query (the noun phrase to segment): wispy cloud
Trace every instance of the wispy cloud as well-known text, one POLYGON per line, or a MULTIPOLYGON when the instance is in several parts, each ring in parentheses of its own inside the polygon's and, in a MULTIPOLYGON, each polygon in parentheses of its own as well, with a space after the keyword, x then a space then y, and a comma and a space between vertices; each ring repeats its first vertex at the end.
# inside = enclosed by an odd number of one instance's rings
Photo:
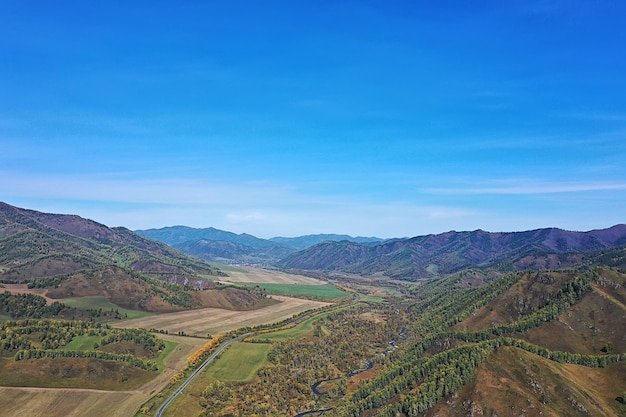
POLYGON ((0 171, 0 175, 4 181, 0 189, 1 194, 13 196, 113 202, 172 205, 191 204, 213 204, 217 206, 225 204, 241 204, 255 202, 271 202, 284 195, 286 189, 278 185, 271 185, 260 181, 229 184, 181 178, 153 179, 130 179, 123 176, 103 176, 39 175, 8 171, 0 171))
POLYGON ((432 194, 455 195, 479 195, 483 194, 504 195, 522 195, 588 192, 626 190, 626 182, 543 182, 515 179, 517 180, 502 181, 479 184, 469 184, 465 187, 442 187, 426 188, 422 190, 426 193, 432 194))

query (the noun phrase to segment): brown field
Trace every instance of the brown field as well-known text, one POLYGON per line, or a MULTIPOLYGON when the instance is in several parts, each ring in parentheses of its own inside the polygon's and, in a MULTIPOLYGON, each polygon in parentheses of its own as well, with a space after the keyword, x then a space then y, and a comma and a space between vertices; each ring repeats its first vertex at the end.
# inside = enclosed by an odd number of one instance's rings
POLYGON ((29 289, 26 284, 8 284, 4 283, 6 284, 1 284, 0 288, 0 292, 4 292, 7 291, 14 294, 24 294, 26 293, 38 295, 46 299, 47 303, 50 304, 55 301, 63 301, 61 300, 53 300, 46 296, 48 289, 37 288, 29 289))
POLYGON ((291 274, 279 271, 258 268, 244 267, 237 267, 237 270, 227 270, 228 277, 220 277, 219 280, 225 283, 231 282, 235 283, 240 282, 267 283, 286 284, 326 285, 327 282, 313 278, 301 275, 291 274))
POLYGON ((123 417, 132 416, 143 401, 139 396, 133 393, 62 389, 14 388, 0 388, 0 408, 4 416, 59 417, 106 416, 123 417))
POLYGON ((301 312, 329 305, 330 303, 279 296, 271 296, 275 299, 282 302, 259 309, 248 311, 235 311, 213 308, 202 309, 155 315, 116 323, 115 327, 156 329, 166 330, 171 334, 178 334, 182 332, 189 335, 205 337, 209 334, 213 335, 230 331, 243 327, 279 322, 301 312))
POLYGON ((166 386, 171 376, 186 366, 186 360, 189 355, 197 350, 207 340, 195 338, 181 337, 169 335, 160 335, 163 339, 175 341, 179 344, 165 360, 166 369, 156 378, 134 391, 110 391, 75 389, 16 388, 0 387, 0 414, 8 416, 53 417, 128 417, 133 416, 140 406, 152 396, 166 386))

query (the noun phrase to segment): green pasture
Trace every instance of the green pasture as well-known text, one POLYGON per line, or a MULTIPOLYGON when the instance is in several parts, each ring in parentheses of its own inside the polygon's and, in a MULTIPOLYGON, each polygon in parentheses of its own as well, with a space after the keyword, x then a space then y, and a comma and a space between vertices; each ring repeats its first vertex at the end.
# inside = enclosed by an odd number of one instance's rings
POLYGON ((323 316, 321 315, 316 315, 304 321, 293 327, 269 333, 260 334, 253 339, 258 340, 268 340, 270 341, 288 339, 293 339, 301 337, 305 335, 313 330, 313 323, 318 320, 323 316))
POLYGON ((324 285, 287 284, 269 283, 251 283, 242 282, 233 285, 252 287, 258 286, 264 289, 270 294, 297 297, 306 297, 320 299, 334 299, 348 297, 349 294, 333 285, 328 284, 324 285))
POLYGON ((364 294, 359 294, 360 298, 359 297, 360 301, 368 303, 377 304, 384 303, 385 301, 384 297, 370 295, 364 294))
POLYGON ((266 362, 268 354, 271 344, 236 342, 231 345, 226 351, 221 354, 220 360, 216 361, 207 369, 206 374, 209 378, 227 382, 242 382, 250 380, 255 376, 258 369, 266 362))
POLYGON ((178 346, 178 343, 171 341, 167 340, 163 340, 165 347, 164 349, 158 357, 153 359, 153 361, 157 364, 159 371, 159 372, 164 370, 165 368, 164 359, 171 353, 172 353, 175 347, 178 346))
POLYGON ((113 303, 105 297, 101 296, 88 296, 84 297, 78 297, 65 299, 64 302, 67 306, 82 309, 97 309, 102 308, 103 311, 117 310, 122 316, 123 318, 126 313, 128 319, 132 319, 145 317, 153 314, 142 311, 127 309, 121 307, 113 303))
MULTIPOLYGON (((346 306, 322 313, 313 316, 292 327, 267 333, 259 334, 253 337, 253 340, 262 341, 268 340, 269 341, 298 338, 303 336, 312 331, 313 331, 315 322, 329 315, 330 314, 350 307, 351 306, 346 306)), ((328 329, 323 326, 322 331, 328 335, 328 329)))
POLYGON ((70 351, 89 351, 94 350, 94 344, 99 343, 103 336, 97 335, 92 336, 86 335, 81 335, 73 338, 72 341, 65 346, 59 349, 70 351))

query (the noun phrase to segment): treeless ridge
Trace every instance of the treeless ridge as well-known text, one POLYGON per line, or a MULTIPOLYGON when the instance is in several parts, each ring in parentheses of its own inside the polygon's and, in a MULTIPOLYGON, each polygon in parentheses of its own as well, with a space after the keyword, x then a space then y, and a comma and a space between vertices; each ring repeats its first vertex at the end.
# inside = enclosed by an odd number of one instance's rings
POLYGON ((114 327, 131 328, 140 328, 166 330, 171 334, 178 334, 182 332, 188 335, 200 336, 205 337, 209 334, 223 333, 243 327, 253 326, 278 322, 304 311, 330 305, 330 303, 279 296, 273 296, 273 298, 282 302, 259 309, 248 311, 235 311, 213 308, 202 309, 163 314, 125 321, 115 324, 114 327))

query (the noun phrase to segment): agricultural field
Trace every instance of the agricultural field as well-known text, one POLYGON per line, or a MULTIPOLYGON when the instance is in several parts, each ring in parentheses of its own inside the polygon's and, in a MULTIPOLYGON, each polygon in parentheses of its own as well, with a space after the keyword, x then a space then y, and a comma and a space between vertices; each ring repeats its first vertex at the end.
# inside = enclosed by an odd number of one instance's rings
POLYGON ((151 315, 152 313, 142 311, 127 309, 121 307, 113 303, 104 296, 87 296, 83 297, 68 298, 61 301, 69 307, 72 307, 82 309, 101 309, 105 311, 114 310, 118 310, 121 316, 130 319, 145 317, 151 315))
MULTIPOLYGON (((237 342, 232 345, 195 380, 186 389, 172 404, 164 413, 164 417, 174 417, 178 415, 199 415, 203 410, 198 404, 198 399, 209 386, 223 386, 224 383, 237 384, 253 380, 257 372, 267 361, 267 355, 272 347, 271 343, 237 342)), ((327 316, 329 312, 315 315, 293 327, 263 334, 255 339, 260 340, 284 340, 302 337, 313 330, 313 322, 327 316)))
MULTIPOLYGON (((276 270, 260 269, 262 268, 219 266, 224 269, 222 270, 227 273, 229 277, 218 277, 219 281, 225 283, 240 283, 245 282, 263 284, 267 283, 278 284, 290 284, 313 285, 324 285, 328 283, 325 281, 301 275, 291 274, 276 270)), ((214 279, 215 277, 210 277, 214 279)))
POLYGON ((133 415, 134 411, 142 404, 143 399, 140 394, 132 392, 116 392, 70 389, 7 388, 0 388, 0 408, 5 416, 54 417, 72 417, 95 416, 125 417, 133 415))
POLYGON ((342 298, 350 296, 347 292, 341 290, 334 285, 329 284, 319 285, 297 284, 267 283, 238 283, 234 285, 249 286, 258 286, 264 289, 270 294, 297 297, 303 297, 327 300, 342 298))
POLYGON ((267 359, 267 354, 271 346, 270 344, 260 343, 255 343, 237 342, 230 346, 221 356, 220 360, 214 362, 205 372, 205 376, 212 379, 231 382, 244 382, 250 380, 255 374, 258 369, 264 364, 267 359))
POLYGON ((327 316, 332 313, 346 309, 344 308, 337 308, 339 309, 334 309, 330 312, 321 313, 308 318, 295 326, 284 329, 262 333, 252 337, 252 340, 261 341, 269 341, 289 339, 295 339, 303 336, 310 332, 312 332, 314 323, 327 316))
POLYGON ((170 335, 159 335, 166 343, 166 350, 171 353, 156 361, 160 367, 164 365, 165 369, 159 375, 136 390, 128 391, 112 391, 77 389, 19 388, 7 387, 0 387, 0 410, 4 410, 2 415, 13 416, 46 417, 81 417, 85 416, 102 417, 128 417, 133 415, 145 401, 165 387, 172 376, 186 365, 187 357, 198 349, 207 340, 198 338, 181 337, 170 335))
POLYGON ((269 324, 282 321, 304 311, 323 307, 331 304, 325 302, 278 296, 272 297, 282 302, 259 309, 247 311, 235 311, 213 308, 193 310, 155 315, 137 319, 124 321, 114 324, 115 327, 156 329, 166 331, 170 334, 178 334, 183 333, 188 335, 205 337, 210 334, 225 333, 243 327, 250 327, 263 324, 269 324))

